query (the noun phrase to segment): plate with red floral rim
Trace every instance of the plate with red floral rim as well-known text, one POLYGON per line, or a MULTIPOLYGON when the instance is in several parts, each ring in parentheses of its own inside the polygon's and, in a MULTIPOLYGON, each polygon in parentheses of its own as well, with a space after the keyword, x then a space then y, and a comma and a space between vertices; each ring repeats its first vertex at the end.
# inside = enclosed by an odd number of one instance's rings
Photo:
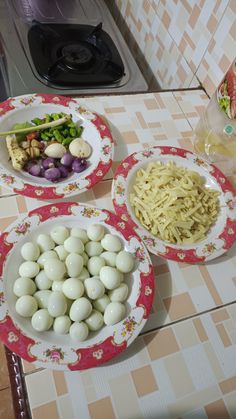
POLYGON ((138 336, 146 322, 152 306, 154 294, 154 273, 152 264, 147 250, 140 238, 127 223, 111 212, 83 204, 66 202, 42 206, 29 212, 27 216, 20 218, 3 232, 0 239, 0 338, 5 345, 18 355, 27 361, 35 363, 38 367, 68 370, 82 370, 97 366, 110 360, 125 350, 134 340, 138 336), (126 317, 114 326, 104 326, 97 332, 91 332, 87 340, 80 343, 73 342, 69 335, 56 335, 53 330, 39 333, 32 328, 30 318, 23 318, 17 314, 15 308, 16 298, 13 293, 13 284, 18 275, 18 269, 23 260, 20 253, 20 249, 25 242, 35 241, 39 233, 48 233, 54 225, 63 225, 69 228, 75 227, 87 228, 90 223, 99 223, 103 225, 106 231, 116 235, 122 242, 123 248, 135 256, 135 267, 131 273, 124 276, 129 289, 128 297, 125 303, 126 309, 126 317))
POLYGON ((236 194, 234 188, 221 171, 213 165, 204 160, 191 152, 180 148, 165 146, 155 146, 132 154, 122 161, 115 174, 112 187, 112 191, 113 205, 116 213, 134 229, 146 245, 150 252, 163 258, 180 262, 193 263, 203 263, 213 259, 223 254, 233 245, 236 240, 236 194), (210 229, 204 240, 195 243, 190 245, 176 245, 168 243, 158 238, 145 229, 136 217, 129 201, 129 195, 133 188, 136 172, 141 168, 145 168, 150 161, 159 161, 165 163, 172 160, 177 165, 199 173, 205 179, 205 186, 219 191, 220 212, 215 223, 210 229))
POLYGON ((43 118, 46 114, 62 112, 72 115, 72 120, 83 127, 82 138, 92 146, 92 153, 88 160, 89 163, 87 169, 79 174, 75 173, 65 179, 53 183, 44 178, 32 176, 23 170, 17 171, 12 167, 4 138, 0 136, 0 184, 9 187, 16 193, 33 198, 43 199, 55 199, 68 198, 82 193, 93 187, 97 183, 101 181, 110 168, 112 164, 114 149, 114 145, 110 129, 101 117, 95 113, 80 105, 78 101, 72 98, 63 96, 47 94, 33 94, 10 98, 0 104, 0 131, 5 131, 10 130, 13 124, 18 123, 29 122, 36 117, 43 118))

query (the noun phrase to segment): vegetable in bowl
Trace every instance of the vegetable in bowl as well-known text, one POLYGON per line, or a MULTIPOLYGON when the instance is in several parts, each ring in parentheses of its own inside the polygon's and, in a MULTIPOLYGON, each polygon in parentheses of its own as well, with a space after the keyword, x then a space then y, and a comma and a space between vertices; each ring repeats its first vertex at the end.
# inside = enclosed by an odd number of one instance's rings
POLYGON ((88 164, 87 159, 91 154, 91 146, 81 138, 83 128, 72 121, 72 116, 61 112, 59 113, 46 114, 44 118, 34 118, 30 122, 18 123, 14 125, 11 130, 0 132, 0 135, 6 135, 6 142, 9 155, 12 165, 15 170, 26 170, 31 176, 42 177, 53 182, 66 178, 73 172, 79 173, 85 170, 88 164))

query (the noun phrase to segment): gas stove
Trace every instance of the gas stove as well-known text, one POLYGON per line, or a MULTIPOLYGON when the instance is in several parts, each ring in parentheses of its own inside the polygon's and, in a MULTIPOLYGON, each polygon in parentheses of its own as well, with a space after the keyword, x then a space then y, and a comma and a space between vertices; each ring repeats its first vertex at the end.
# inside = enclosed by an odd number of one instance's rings
POLYGON ((147 85, 138 67, 116 25, 104 1, 100 0, 55 0, 51 1, 43 0, 2 0, 0 7, 0 97, 2 101, 6 97, 35 92, 71 95, 83 95, 95 93, 108 93, 142 91, 147 91, 147 85))
POLYGON ((106 32, 102 30, 102 22, 95 27, 87 25, 44 24, 34 21, 28 33, 28 39, 31 56, 36 70, 41 77, 55 85, 80 87, 105 85, 119 82, 123 77, 125 72, 123 63, 119 53, 114 43, 111 38, 106 32))

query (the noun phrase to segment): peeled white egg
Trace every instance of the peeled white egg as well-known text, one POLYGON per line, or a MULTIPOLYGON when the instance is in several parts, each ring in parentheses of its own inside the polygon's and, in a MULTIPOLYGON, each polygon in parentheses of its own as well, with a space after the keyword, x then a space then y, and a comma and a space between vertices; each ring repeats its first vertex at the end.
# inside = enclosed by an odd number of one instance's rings
POLYGON ((24 260, 29 261, 36 261, 38 258, 40 254, 40 251, 39 246, 31 242, 28 242, 24 244, 21 249, 21 254, 24 260))
POLYGON ((129 253, 125 251, 120 251, 117 256, 116 259, 116 266, 120 271, 124 273, 128 273, 131 272, 134 266, 134 257, 129 253))
POLYGON ((47 290, 51 288, 53 283, 46 275, 44 270, 41 270, 37 276, 35 278, 35 283, 38 289, 41 290, 47 290))
POLYGON ((65 314, 65 313, 67 309, 67 303, 66 299, 64 295, 61 291, 52 291, 52 292, 49 297, 48 302, 48 310, 49 314, 53 317, 57 317, 65 314))
POLYGON ((75 278, 69 278, 65 280, 62 287, 62 290, 65 296, 70 299, 75 300, 79 298, 83 295, 84 291, 84 286, 82 282, 79 279, 75 278))
POLYGON ((32 317, 33 314, 37 311, 38 307, 38 305, 36 299, 32 296, 28 295, 24 295, 24 296, 19 297, 16 302, 15 308, 17 313, 23 317, 32 317))
POLYGON ((61 144, 57 142, 58 143, 53 143, 47 146, 44 152, 48 157, 57 158, 62 158, 63 156, 66 152, 67 151, 65 147, 61 144))
POLYGON ((103 252, 103 248, 100 242, 90 241, 85 246, 85 250, 88 256, 90 257, 94 256, 98 256, 103 252))
POLYGON ((58 259, 58 257, 57 253, 53 250, 48 250, 50 251, 43 252, 38 259, 37 262, 42 270, 44 267, 44 263, 45 265, 46 260, 51 259, 58 259))
POLYGON ((77 253, 70 253, 67 257, 65 262, 67 270, 68 275, 71 277, 78 277, 81 272, 83 268, 83 260, 82 256, 77 253))
POLYGON ((34 297, 36 300, 39 308, 48 308, 48 301, 50 296, 52 292, 51 290, 39 290, 41 291, 37 291, 34 295, 34 297))
POLYGON ((52 288, 51 286, 52 291, 62 291, 62 287, 64 283, 64 280, 60 280, 62 281, 52 281, 52 288))
POLYGON ((87 295, 90 299, 95 300, 103 296, 105 292, 105 289, 103 284, 100 280, 99 278, 93 277, 91 278, 89 278, 85 279, 84 283, 85 289, 87 295))
POLYGON ((24 295, 32 295, 34 294, 36 290, 36 286, 33 280, 29 278, 25 277, 19 277, 19 279, 18 277, 14 283, 13 290, 13 291, 16 296, 20 297, 24 295))
POLYGON ((119 287, 112 290, 108 292, 108 295, 111 301, 114 302, 124 302, 127 298, 129 290, 127 284, 123 283, 121 283, 119 287))
POLYGON ((35 330, 40 332, 49 330, 53 323, 53 318, 49 313, 47 309, 40 309, 33 314, 31 321, 32 326, 35 330))
POLYGON ((39 273, 40 267, 38 264, 38 263, 31 261, 26 261, 21 264, 19 268, 19 274, 21 277, 25 277, 32 278, 36 276, 39 273))
POLYGON ((91 153, 91 149, 90 145, 81 138, 76 138, 70 143, 69 148, 69 150, 72 155, 76 157, 83 158, 88 158, 91 153))
POLYGON ((46 275, 50 280, 54 281, 54 280, 58 281, 62 280, 66 272, 66 267, 64 263, 64 262, 61 261, 56 259, 49 259, 45 261, 44 266, 44 270, 46 275))
POLYGON ((89 330, 93 331, 97 331, 98 330, 102 327, 104 323, 103 316, 99 311, 93 309, 91 313, 87 318, 85 321, 89 329, 89 330))
POLYGON ((46 252, 46 251, 54 249, 55 245, 54 241, 52 239, 49 235, 45 234, 39 234, 39 236, 37 238, 37 243, 39 247, 41 252, 46 252))
POLYGON ((70 233, 68 229, 66 227, 62 226, 56 226, 51 230, 50 235, 54 242, 59 245, 62 245, 67 238, 69 237, 70 233))
POLYGON ((83 265, 86 266, 87 266, 87 261, 88 263, 89 258, 87 254, 88 253, 83 252, 81 256, 83 257, 83 265))
POLYGON ((114 252, 113 252, 106 251, 101 254, 101 256, 105 261, 107 266, 114 267, 116 267, 116 260, 117 254, 114 252))
POLYGON ((109 326, 112 325, 113 325, 119 322, 124 318, 125 314, 125 307, 122 303, 118 302, 111 302, 106 308, 104 314, 104 323, 109 326))
POLYGON ((78 322, 87 318, 91 312, 92 310, 92 306, 90 302, 87 298, 83 297, 81 297, 73 302, 70 309, 69 315, 72 321, 74 321, 78 322))
POLYGON ((123 279, 123 274, 120 272, 115 268, 107 266, 105 266, 101 268, 100 273, 100 278, 104 285, 108 290, 112 290, 118 287, 122 281, 123 279))
POLYGON ((70 327, 69 333, 72 340, 75 341, 81 342, 87 339, 89 332, 88 326, 83 322, 74 322, 70 327))
POLYGON ((91 241, 100 241, 104 236, 105 232, 104 227, 100 224, 90 224, 87 229, 87 233, 88 237, 91 241))
POLYGON ((90 277, 90 275, 87 269, 83 267, 81 272, 78 277, 78 279, 80 279, 83 283, 84 281, 84 280, 90 277))
POLYGON ((104 295, 93 302, 93 306, 94 308, 102 313, 104 313, 105 309, 110 302, 111 302, 107 294, 104 294, 104 295))
POLYGON ((118 237, 108 233, 108 234, 105 235, 101 241, 101 244, 104 249, 111 252, 118 252, 121 250, 122 246, 120 239, 118 237))
POLYGON ((72 237, 76 237, 80 239, 83 243, 84 244, 86 244, 89 240, 87 234, 87 232, 83 229, 76 227, 75 227, 71 229, 71 233, 70 233, 72 237))
POLYGON ((70 253, 77 253, 81 255, 84 251, 84 245, 82 241, 77 237, 73 237, 71 236, 65 240, 64 245, 65 249, 70 253))
POLYGON ((53 325, 53 329, 55 332, 56 333, 62 335, 62 334, 66 334, 69 332, 71 324, 71 320, 70 320, 69 316, 65 315, 63 315, 55 318, 53 325))
POLYGON ((88 261, 87 267, 90 274, 94 276, 99 275, 101 268, 106 264, 104 259, 102 257, 98 256, 92 256, 88 261))
POLYGON ((69 252, 66 251, 63 245, 59 245, 54 248, 54 250, 57 254, 59 258, 61 261, 65 261, 67 256, 69 255, 69 252))

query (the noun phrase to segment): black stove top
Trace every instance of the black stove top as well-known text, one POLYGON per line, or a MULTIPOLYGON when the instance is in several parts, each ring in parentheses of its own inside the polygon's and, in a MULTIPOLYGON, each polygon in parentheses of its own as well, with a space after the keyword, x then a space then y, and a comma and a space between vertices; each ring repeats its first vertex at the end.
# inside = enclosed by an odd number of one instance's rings
POLYGON ((41 77, 53 84, 59 86, 67 86, 80 87, 106 85, 114 84, 120 81, 124 74, 124 66, 119 53, 114 43, 111 38, 102 28, 102 23, 96 26, 67 24, 46 24, 34 21, 28 33, 28 39, 31 56, 36 70, 41 77))

